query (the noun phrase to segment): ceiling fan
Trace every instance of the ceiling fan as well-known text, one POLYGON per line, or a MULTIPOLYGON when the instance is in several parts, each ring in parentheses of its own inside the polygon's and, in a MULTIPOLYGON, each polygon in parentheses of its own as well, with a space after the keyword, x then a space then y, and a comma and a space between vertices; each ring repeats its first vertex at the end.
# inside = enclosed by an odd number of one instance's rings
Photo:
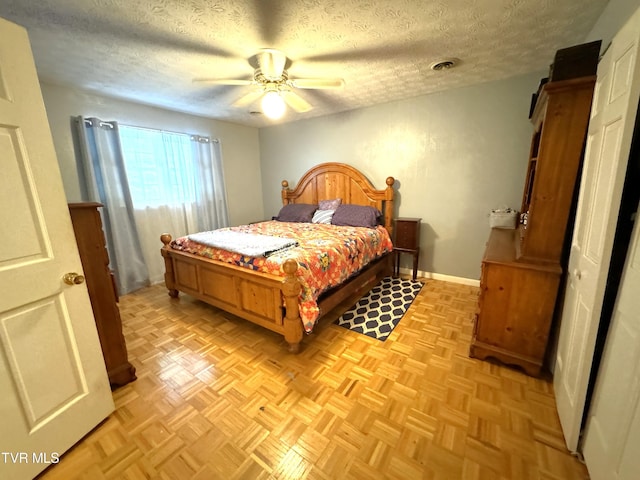
POLYGON ((237 107, 244 107, 262 97, 261 105, 264 114, 271 118, 280 118, 285 111, 285 103, 297 112, 303 113, 311 110, 312 106, 303 98, 293 91, 296 89, 328 89, 339 88, 344 85, 344 80, 340 78, 289 78, 288 69, 292 63, 283 52, 275 49, 263 49, 248 59, 249 63, 254 69, 253 79, 225 79, 195 78, 193 82, 204 82, 218 85, 251 86, 255 88, 232 104, 237 107))

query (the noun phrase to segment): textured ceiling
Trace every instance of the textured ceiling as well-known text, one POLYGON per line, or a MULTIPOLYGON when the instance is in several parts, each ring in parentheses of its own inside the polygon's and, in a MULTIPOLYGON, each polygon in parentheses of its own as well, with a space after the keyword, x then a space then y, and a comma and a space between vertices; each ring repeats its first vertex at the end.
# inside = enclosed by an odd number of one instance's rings
POLYGON ((45 82, 76 87, 109 96, 252 126, 262 126, 274 123, 262 115, 249 112, 259 110, 258 102, 241 109, 230 105, 249 91, 249 86, 219 86, 191 82, 196 77, 252 79, 253 70, 246 60, 263 47, 283 50, 291 60, 290 77, 341 77, 346 81, 342 90, 297 90, 315 108, 299 115, 289 109, 280 123, 377 104, 547 69, 557 49, 582 43, 609 0, 271 0, 0 0, 0 16, 27 27, 39 75, 45 82), (431 63, 451 57, 462 59, 456 68, 433 72, 431 63))

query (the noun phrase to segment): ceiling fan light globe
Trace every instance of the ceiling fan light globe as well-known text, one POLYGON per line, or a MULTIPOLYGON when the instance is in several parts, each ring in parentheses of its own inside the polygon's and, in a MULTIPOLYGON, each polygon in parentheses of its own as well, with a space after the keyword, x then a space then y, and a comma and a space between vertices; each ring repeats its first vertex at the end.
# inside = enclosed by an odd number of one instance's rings
POLYGON ((285 111, 286 107, 285 103, 283 99, 278 92, 274 91, 268 91, 263 97, 261 101, 261 105, 263 113, 269 118, 274 119, 278 119, 282 117, 285 111))

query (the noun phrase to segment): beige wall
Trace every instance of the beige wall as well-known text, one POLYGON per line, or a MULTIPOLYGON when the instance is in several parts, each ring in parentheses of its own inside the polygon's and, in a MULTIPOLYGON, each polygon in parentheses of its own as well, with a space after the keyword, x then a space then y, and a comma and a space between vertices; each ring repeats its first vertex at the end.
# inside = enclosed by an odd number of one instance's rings
POLYGON ((218 138, 221 142, 228 199, 230 221, 232 225, 250 222, 263 217, 258 129, 165 110, 157 108, 108 98, 70 88, 41 83, 41 87, 68 202, 81 201, 80 190, 72 137, 72 117, 79 115, 88 116, 95 116, 104 120, 115 120, 124 124, 196 134, 218 138))
MULTIPOLYGON (((280 207, 280 183, 285 178, 293 185, 307 169, 320 162, 336 161, 350 164, 362 170, 378 188, 383 188, 388 175, 396 178, 397 199, 396 212, 399 217, 422 217, 420 270, 448 276, 478 280, 482 254, 489 234, 488 213, 493 208, 509 206, 519 210, 532 130, 528 117, 531 95, 537 89, 542 73, 423 96, 343 113, 260 129, 260 144, 265 212, 267 216, 276 215, 280 207)), ((403 265, 408 267, 410 258, 406 258, 403 265)))

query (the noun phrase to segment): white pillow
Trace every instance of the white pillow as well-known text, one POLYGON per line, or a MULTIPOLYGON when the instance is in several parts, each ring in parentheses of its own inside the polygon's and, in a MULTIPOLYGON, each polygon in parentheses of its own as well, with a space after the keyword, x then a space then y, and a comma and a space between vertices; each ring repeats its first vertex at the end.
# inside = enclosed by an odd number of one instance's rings
POLYGON ((312 223, 325 224, 330 224, 335 210, 317 210, 314 214, 312 219, 312 223))

